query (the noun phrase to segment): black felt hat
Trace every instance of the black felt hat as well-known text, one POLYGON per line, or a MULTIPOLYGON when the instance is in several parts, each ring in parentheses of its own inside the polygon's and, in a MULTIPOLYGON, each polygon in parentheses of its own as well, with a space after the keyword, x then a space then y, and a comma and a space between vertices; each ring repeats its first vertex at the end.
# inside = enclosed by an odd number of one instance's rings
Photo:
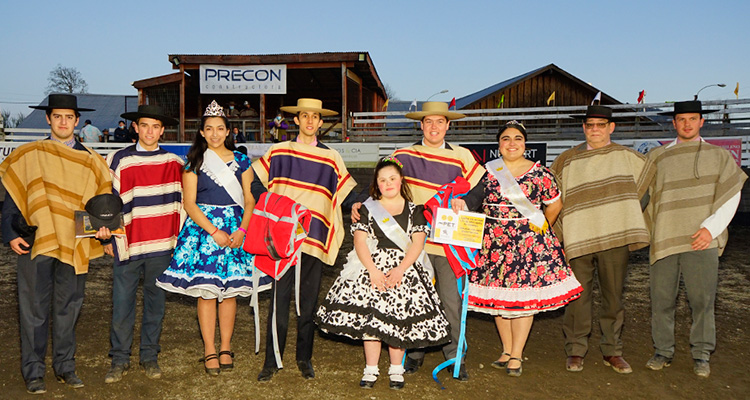
POLYGON ((585 114, 573 114, 569 116, 573 118, 585 120, 589 118, 601 118, 606 119, 609 121, 613 121, 617 120, 612 117, 612 109, 608 107, 599 105, 589 105, 585 114))
POLYGON ((136 121, 140 118, 149 118, 156 119, 162 122, 163 125, 167 126, 179 124, 177 120, 171 117, 164 115, 162 108, 157 105, 138 105, 138 112, 132 112, 124 113, 120 115, 123 118, 130 120, 136 121))
POLYGON ((90 221, 93 228, 97 230, 103 226, 108 228, 114 230, 120 227, 121 214, 123 203, 120 197, 113 194, 101 194, 91 198, 85 205, 85 210, 89 215, 90 221))
POLYGON ((697 113, 702 115, 704 114, 716 112, 718 110, 703 110, 701 101, 695 100, 691 101, 674 102, 674 106, 673 111, 665 112, 661 112, 657 114, 662 115, 671 116, 673 117, 678 114, 691 113, 697 113))
POLYGON ((96 111, 93 109, 85 108, 81 108, 77 106, 77 97, 73 95, 69 94, 50 94, 48 97, 48 101, 47 105, 29 106, 30 108, 37 109, 45 110, 60 109, 70 109, 79 112, 92 111, 96 111))

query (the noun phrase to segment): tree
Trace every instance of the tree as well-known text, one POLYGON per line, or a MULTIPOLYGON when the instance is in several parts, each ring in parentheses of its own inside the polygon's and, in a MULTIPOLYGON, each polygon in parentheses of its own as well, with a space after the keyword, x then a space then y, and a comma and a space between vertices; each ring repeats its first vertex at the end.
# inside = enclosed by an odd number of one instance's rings
POLYGON ((3 121, 3 126, 6 128, 14 128, 18 126, 23 120, 26 117, 20 112, 17 113, 16 116, 12 116, 10 111, 6 110, 2 110, 0 116, 3 121))
POLYGON ((68 67, 64 67, 59 64, 49 73, 48 82, 48 86, 45 95, 53 92, 76 93, 87 93, 88 86, 86 82, 82 77, 81 73, 76 68, 68 67))
POLYGON ((388 83, 384 84, 384 89, 386 96, 387 99, 398 100, 398 99, 397 95, 395 91, 388 83))

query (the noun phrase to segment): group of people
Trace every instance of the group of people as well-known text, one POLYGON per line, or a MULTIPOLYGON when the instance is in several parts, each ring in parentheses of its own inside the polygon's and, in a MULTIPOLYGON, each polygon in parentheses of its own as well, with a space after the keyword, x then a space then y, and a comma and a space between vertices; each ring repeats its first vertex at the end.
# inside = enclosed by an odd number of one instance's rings
MULTIPOLYGON (((493 316, 502 342, 499 358, 490 364, 512 376, 522 375, 523 351, 536 313, 566 307, 563 323, 567 371, 582 371, 592 327, 592 294, 597 278, 602 299, 600 347, 604 363, 621 374, 633 371, 623 357, 622 331, 624 318, 622 296, 629 251, 650 245, 653 354, 646 367, 657 370, 670 365, 674 354, 674 308, 681 275, 693 313, 690 341, 695 374, 706 377, 715 343, 714 308, 718 263, 746 176, 727 151, 704 142, 700 135, 704 112, 699 101, 677 102, 671 114, 678 138, 644 156, 609 139, 616 126, 610 108, 591 105, 580 118, 587 141, 561 154, 549 168, 525 158, 526 128, 511 120, 496 134, 501 158, 480 166, 467 149, 444 141, 451 121, 465 117, 441 102, 428 102, 405 117, 420 121, 423 139, 378 161, 370 186, 360 194, 339 153, 317 140, 323 117, 337 114, 315 99, 299 99, 296 106, 282 107, 300 128, 297 139, 276 143, 256 162, 235 150, 226 110, 213 101, 206 109, 186 161, 158 147, 165 126, 178 123, 153 104, 121 116, 135 122, 138 142, 103 158, 74 139, 73 132, 81 112, 74 95, 50 95, 46 111, 51 138, 18 147, 0 166, 0 177, 8 192, 2 209, 2 235, 18 257, 18 286, 23 376, 29 393, 43 393, 50 304, 53 300, 53 367, 57 380, 75 388, 84 386, 75 373, 75 325, 82 302, 88 262, 104 252, 114 256, 110 366, 105 383, 119 382, 129 370, 135 320, 135 293, 143 275, 143 310, 139 362, 147 377, 157 379, 163 375, 157 361, 167 291, 196 297, 205 372, 213 377, 233 370, 232 339, 238 296, 247 297, 266 289, 273 291, 267 319, 265 360, 257 381, 270 381, 283 364, 292 294, 296 295, 297 315, 296 365, 305 379, 315 378, 312 356, 316 326, 325 332, 364 341, 365 367, 359 385, 366 389, 376 385, 382 342, 389 346, 389 387, 404 388, 404 376, 422 367, 426 347, 440 345, 455 380, 468 381, 463 342, 462 307, 493 316), (277 220, 289 221, 289 207, 269 207, 267 197, 274 194, 304 207, 310 217, 297 253, 287 261, 289 271, 268 275, 253 267, 260 256, 242 250, 249 240, 280 247, 272 235, 248 234, 254 210, 277 215, 277 220), (471 268, 462 267, 443 245, 430 240, 429 202, 437 200, 442 207, 483 212, 486 218, 481 247, 471 268), (95 195, 110 192, 122 198, 126 234, 118 237, 102 227, 94 239, 74 237, 73 214, 95 195), (324 266, 334 264, 344 237, 343 212, 351 210, 354 248, 322 304, 316 304, 324 266), (21 235, 18 224, 38 227, 33 238, 21 235), (181 225, 180 214, 183 208, 188 217, 181 225), (447 189, 457 195, 440 197, 447 189), (218 320, 219 348, 215 345, 218 320)), ((299 236, 302 221, 292 218, 284 238, 299 236)))

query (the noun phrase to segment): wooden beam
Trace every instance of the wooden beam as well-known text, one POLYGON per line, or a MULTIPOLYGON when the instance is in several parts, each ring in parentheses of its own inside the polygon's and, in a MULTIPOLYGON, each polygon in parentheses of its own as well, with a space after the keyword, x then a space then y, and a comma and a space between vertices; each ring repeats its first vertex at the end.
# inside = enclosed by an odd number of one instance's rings
POLYGON ((261 143, 265 143, 265 137, 266 121, 265 117, 266 113, 266 97, 264 93, 260 94, 259 116, 259 120, 260 128, 259 126, 260 133, 260 137, 261 143))
POLYGON ((347 93, 347 86, 348 82, 347 77, 347 68, 346 64, 342 62, 341 65, 341 75, 342 103, 341 107, 342 127, 342 141, 347 135, 347 124, 348 120, 347 111, 348 98, 347 93))
POLYGON ((181 143, 185 141, 185 86, 186 84, 185 80, 184 65, 180 64, 180 73, 181 79, 179 89, 179 100, 180 104, 179 111, 179 128, 177 141, 181 143))

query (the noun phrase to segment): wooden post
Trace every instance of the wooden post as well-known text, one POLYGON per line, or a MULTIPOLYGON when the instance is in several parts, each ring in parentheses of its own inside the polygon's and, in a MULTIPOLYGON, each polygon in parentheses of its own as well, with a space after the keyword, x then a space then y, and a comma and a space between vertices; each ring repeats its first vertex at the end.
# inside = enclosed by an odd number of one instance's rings
POLYGON ((347 125, 348 121, 347 110, 347 105, 348 101, 347 96, 347 69, 346 64, 342 62, 341 65, 341 73, 342 87, 341 85, 342 93, 342 106, 341 110, 342 124, 342 132, 341 141, 343 142, 347 135, 347 125))
POLYGON ((185 140, 185 81, 184 64, 180 64, 180 71, 181 77, 179 98, 180 96, 179 127, 177 141, 182 144, 185 140))
POLYGON ((265 133, 266 125, 265 121, 266 121, 265 117, 266 111, 265 113, 266 107, 266 98, 264 93, 260 94, 259 117, 259 123, 260 137, 261 143, 265 143, 265 133))

